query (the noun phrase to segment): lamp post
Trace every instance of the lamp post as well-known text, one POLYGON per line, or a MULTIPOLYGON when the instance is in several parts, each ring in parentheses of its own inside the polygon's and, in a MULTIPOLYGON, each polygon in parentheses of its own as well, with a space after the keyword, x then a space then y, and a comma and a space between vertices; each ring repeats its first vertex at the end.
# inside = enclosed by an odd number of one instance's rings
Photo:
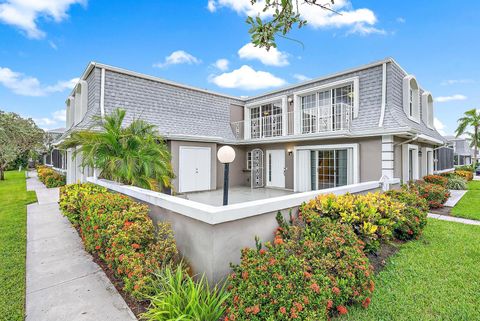
POLYGON ((228 199, 229 177, 229 164, 234 161, 235 157, 235 152, 233 148, 229 146, 223 146, 218 150, 217 155, 217 157, 220 162, 224 164, 224 179, 223 190, 224 188, 223 195, 223 205, 227 205, 228 203, 228 199))

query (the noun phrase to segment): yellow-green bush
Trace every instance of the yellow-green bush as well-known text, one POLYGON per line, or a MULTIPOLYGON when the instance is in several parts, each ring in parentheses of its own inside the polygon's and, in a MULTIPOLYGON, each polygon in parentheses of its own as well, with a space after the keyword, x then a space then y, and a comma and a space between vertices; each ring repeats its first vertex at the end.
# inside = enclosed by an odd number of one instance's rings
POLYGON ((386 194, 380 193, 371 193, 364 195, 356 195, 348 194, 337 196, 332 194, 322 195, 302 205, 300 209, 300 213, 307 221, 318 215, 334 219, 352 226, 355 232, 365 244, 366 251, 371 252, 376 252, 380 245, 380 241, 385 241, 392 238, 394 227, 397 222, 401 220, 401 214, 405 205, 394 200, 386 194))
POLYGON ((461 170, 455 170, 455 174, 462 177, 468 181, 474 180, 473 179, 473 172, 469 171, 461 170))
POLYGON ((47 166, 43 165, 40 165, 36 167, 39 180, 46 185, 47 188, 57 187, 64 186, 66 182, 66 179, 64 175, 60 174, 51 168, 47 166))

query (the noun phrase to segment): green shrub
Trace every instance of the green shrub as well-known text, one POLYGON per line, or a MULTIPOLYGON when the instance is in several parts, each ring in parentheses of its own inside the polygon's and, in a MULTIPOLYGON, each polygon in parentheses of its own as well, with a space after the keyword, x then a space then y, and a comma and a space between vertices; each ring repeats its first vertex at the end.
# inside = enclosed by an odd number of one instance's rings
POLYGON ((459 165, 455 166, 455 171, 468 171, 473 172, 475 171, 475 167, 472 163, 471 165, 459 165))
POLYGON ((60 188, 60 195, 59 204, 63 214, 69 219, 72 224, 78 225, 79 217, 82 206, 86 195, 106 193, 108 189, 89 183, 84 184, 71 184, 64 186, 60 188))
POLYGON ((60 174, 51 168, 47 166, 43 165, 40 165, 36 167, 39 180, 46 185, 47 188, 58 187, 65 185, 66 181, 65 176, 61 174, 60 174))
POLYGON ((182 320, 217 321, 223 316, 226 308, 224 304, 229 295, 225 288, 216 286, 211 289, 206 279, 203 276, 199 281, 195 282, 184 270, 180 265, 173 271, 169 266, 155 276, 152 285, 155 289, 155 293, 149 297, 150 301, 150 306, 147 311, 142 315, 142 319, 153 321, 182 320))
POLYGON ((446 187, 448 182, 448 179, 439 175, 428 175, 423 177, 423 180, 428 183, 440 185, 444 187, 446 187))
POLYGON ((355 232, 365 244, 365 250, 368 252, 376 252, 380 245, 380 241, 386 241, 392 238, 394 226, 400 219, 400 215, 402 210, 402 205, 396 202, 386 195, 381 193, 370 193, 366 195, 356 195, 348 194, 337 196, 332 194, 326 195, 321 195, 305 204, 302 205, 300 211, 308 220, 317 215, 331 218, 352 226, 355 232))
POLYGON ((447 201, 450 196, 450 193, 448 189, 440 185, 428 183, 423 181, 419 180, 410 184, 409 188, 416 192, 421 197, 427 201, 429 208, 434 209, 443 207, 443 204, 447 201))
POLYGON ((166 223, 158 224, 158 232, 148 214, 148 206, 135 202, 126 196, 107 192, 104 188, 98 187, 91 184, 77 184, 67 186, 61 189, 60 203, 62 210, 74 224, 78 224, 83 242, 87 251, 97 254, 107 265, 111 269, 115 276, 123 281, 123 289, 137 299, 142 299, 152 291, 153 273, 159 270, 166 264, 174 264, 178 259, 178 254, 171 226, 166 223))
POLYGON ((374 288, 372 269, 363 251, 363 242, 358 239, 351 226, 315 214, 308 220, 301 217, 290 226, 279 220, 280 224, 273 243, 267 242, 264 249, 257 241, 257 249, 242 249, 241 264, 233 267, 233 272, 229 277, 230 296, 227 301, 227 311, 225 320, 329 320, 332 315, 347 313, 347 305, 362 303, 366 308, 370 302, 370 296, 374 288))
POLYGON ((467 182, 463 177, 455 175, 454 175, 450 177, 449 176, 447 184, 447 188, 451 190, 466 190, 467 188, 467 182))
POLYGON ((428 206, 427 201, 419 196, 415 190, 410 190, 404 185, 401 190, 392 190, 387 192, 386 194, 395 200, 405 205, 402 211, 401 220, 396 223, 394 227, 394 235, 396 239, 405 240, 416 239, 421 235, 427 222, 428 206))

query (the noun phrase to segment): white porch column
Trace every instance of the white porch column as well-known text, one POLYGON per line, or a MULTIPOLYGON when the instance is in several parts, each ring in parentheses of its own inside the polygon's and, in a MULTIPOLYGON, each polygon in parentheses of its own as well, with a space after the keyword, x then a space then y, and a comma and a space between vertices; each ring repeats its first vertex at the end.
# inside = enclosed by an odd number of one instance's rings
POLYGON ((393 135, 386 135, 382 136, 382 177, 394 178, 394 142, 393 135))

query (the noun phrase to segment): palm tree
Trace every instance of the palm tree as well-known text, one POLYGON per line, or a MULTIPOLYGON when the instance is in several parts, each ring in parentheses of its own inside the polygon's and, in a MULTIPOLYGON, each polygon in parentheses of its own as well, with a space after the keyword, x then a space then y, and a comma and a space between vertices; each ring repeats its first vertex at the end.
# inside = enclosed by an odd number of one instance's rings
MULTIPOLYGON (((480 112, 476 109, 472 109, 465 112, 463 117, 458 120, 458 126, 456 130, 456 135, 457 137, 465 133, 468 127, 473 127, 474 131, 473 138, 478 138, 480 125, 480 112)), ((473 139, 474 145, 473 144, 474 150, 473 163, 476 167, 478 144, 478 139, 473 139)))
POLYGON ((171 180, 174 176, 171 161, 171 155, 164 140, 156 131, 155 127, 140 119, 133 120, 128 126, 122 127, 126 112, 122 109, 117 109, 111 115, 103 117, 105 119, 96 118, 95 123, 90 129, 75 132, 62 144, 64 148, 78 147, 73 154, 75 158, 80 152, 82 156, 82 168, 88 167, 99 169, 101 177, 119 182, 153 190, 159 190, 163 187, 171 188, 171 180))

